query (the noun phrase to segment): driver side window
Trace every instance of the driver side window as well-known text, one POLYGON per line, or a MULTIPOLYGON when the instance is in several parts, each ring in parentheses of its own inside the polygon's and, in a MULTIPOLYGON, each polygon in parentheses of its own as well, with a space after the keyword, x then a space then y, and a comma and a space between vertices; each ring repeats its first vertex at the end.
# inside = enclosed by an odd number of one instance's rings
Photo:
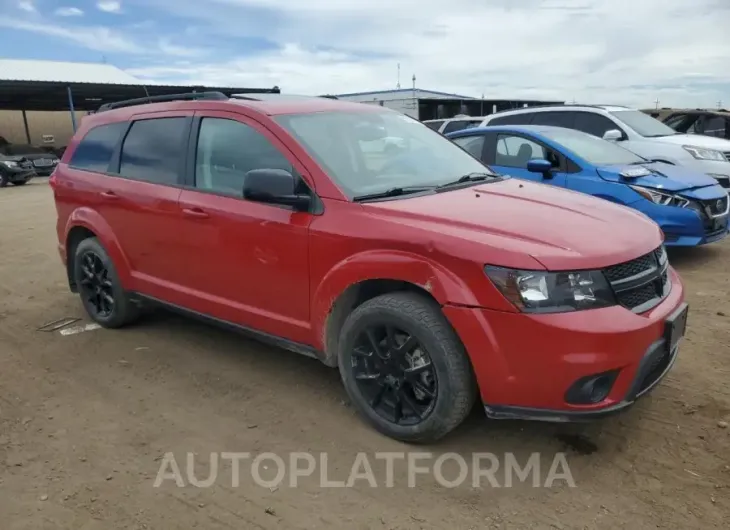
POLYGON ((518 136, 503 134, 499 134, 497 138, 495 165, 502 166, 525 169, 527 168, 527 164, 530 159, 550 159, 548 151, 542 146, 528 139, 518 136))
POLYGON ((292 166, 283 154, 263 135, 248 125, 231 119, 213 118, 203 118, 200 125, 195 164, 195 188, 238 197, 242 196, 245 174, 249 171, 257 169, 280 169, 293 172, 292 166))

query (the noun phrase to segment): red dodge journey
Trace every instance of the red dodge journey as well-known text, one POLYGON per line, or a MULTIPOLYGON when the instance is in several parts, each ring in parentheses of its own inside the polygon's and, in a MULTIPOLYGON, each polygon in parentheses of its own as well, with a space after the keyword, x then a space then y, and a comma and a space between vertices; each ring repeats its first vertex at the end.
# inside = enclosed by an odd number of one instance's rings
POLYGON ((590 196, 498 175, 461 148, 414 119, 383 107, 324 98, 258 94, 228 97, 214 91, 111 103, 84 119, 51 179, 58 216, 59 249, 72 291, 78 293, 89 316, 105 328, 116 328, 133 322, 147 305, 160 305, 253 334, 276 345, 313 357, 338 370, 353 405, 370 424, 390 437, 409 442, 433 442, 459 425, 479 398, 488 417, 559 421, 588 419, 623 410, 652 389, 673 366, 688 316, 681 281, 669 264, 659 227, 641 213, 590 196))

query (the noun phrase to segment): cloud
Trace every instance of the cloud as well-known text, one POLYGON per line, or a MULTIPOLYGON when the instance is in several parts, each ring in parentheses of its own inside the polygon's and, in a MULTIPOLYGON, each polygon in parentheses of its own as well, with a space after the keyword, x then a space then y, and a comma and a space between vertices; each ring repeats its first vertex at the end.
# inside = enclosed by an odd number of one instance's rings
POLYGON ((96 3, 96 5, 99 10, 110 13, 121 13, 121 2, 113 0, 103 0, 96 3))
POLYGON ((34 4, 30 1, 28 0, 23 0, 25 1, 20 1, 17 6, 19 9, 27 12, 32 13, 36 12, 36 8, 34 4))
POLYGON ((63 26, 42 21, 38 22, 32 22, 4 17, 0 17, 0 27, 17 30, 22 30, 46 36, 61 38, 73 42, 87 49, 101 51, 134 54, 148 53, 147 49, 133 40, 106 27, 85 27, 63 26))
MULTIPOLYGON (((61 25, 45 31, 93 49, 112 48, 119 51, 132 74, 165 82, 249 86, 280 86, 289 93, 341 93, 395 88, 399 62, 401 66, 401 85, 408 88, 415 73, 418 87, 490 98, 531 98, 651 106, 656 98, 665 106, 713 106, 730 92, 730 72, 727 68, 730 44, 726 29, 730 19, 730 2, 724 0, 482 0, 232 0, 124 0, 128 21, 117 29, 61 25)), ((96 5, 113 4, 118 11, 121 3, 105 0, 96 5)))
POLYGON ((69 17, 84 16, 84 11, 76 7, 60 7, 55 10, 54 14, 58 16, 65 17, 69 17))

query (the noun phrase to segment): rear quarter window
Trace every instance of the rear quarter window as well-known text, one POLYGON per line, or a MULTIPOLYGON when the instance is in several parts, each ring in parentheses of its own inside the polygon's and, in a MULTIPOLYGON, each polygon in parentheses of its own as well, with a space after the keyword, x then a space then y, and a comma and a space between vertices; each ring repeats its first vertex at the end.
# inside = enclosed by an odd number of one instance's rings
POLYGON ((179 184, 181 179, 181 168, 185 151, 185 141, 187 137, 188 129, 187 124, 189 120, 185 117, 167 117, 138 120, 134 122, 124 141, 121 152, 119 174, 125 177, 158 184, 169 185, 179 184))
POLYGON ((109 124, 97 126, 89 130, 79 143, 73 153, 68 163, 72 167, 89 171, 104 173, 108 171, 112 156, 121 136, 127 127, 127 122, 118 122, 109 124))

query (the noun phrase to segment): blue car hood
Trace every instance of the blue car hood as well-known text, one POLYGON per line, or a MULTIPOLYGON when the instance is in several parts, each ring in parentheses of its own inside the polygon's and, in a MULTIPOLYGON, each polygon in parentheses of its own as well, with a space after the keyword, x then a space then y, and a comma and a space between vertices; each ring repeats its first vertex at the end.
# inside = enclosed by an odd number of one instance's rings
POLYGON ((602 166, 597 168, 597 173, 602 179, 613 182, 618 182, 665 190, 672 192, 717 185, 717 180, 703 173, 693 171, 681 166, 677 166, 660 162, 647 162, 646 164, 636 165, 622 165, 602 166), (641 172, 647 173, 641 176, 631 176, 632 173, 637 174, 641 172))

